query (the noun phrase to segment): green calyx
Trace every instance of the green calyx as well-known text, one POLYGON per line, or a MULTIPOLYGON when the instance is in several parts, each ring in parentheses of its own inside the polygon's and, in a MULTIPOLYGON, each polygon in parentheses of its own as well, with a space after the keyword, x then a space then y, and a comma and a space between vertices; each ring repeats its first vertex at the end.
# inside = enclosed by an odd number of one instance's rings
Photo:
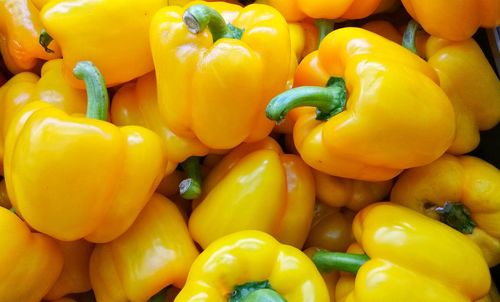
POLYGON ((286 302, 286 300, 274 290, 272 288, 268 280, 264 280, 266 281, 250 282, 240 285, 235 286, 228 299, 228 302, 286 302))
POLYGON ((55 52, 53 50, 49 48, 50 43, 54 40, 53 39, 48 33, 45 29, 42 29, 39 38, 39 44, 44 48, 45 52, 49 53, 50 54, 55 52))
POLYGON ((445 202, 442 207, 437 207, 433 210, 439 214, 440 220, 444 223, 459 231, 464 234, 471 234, 477 225, 473 220, 471 216, 470 212, 462 203, 456 202, 445 202))

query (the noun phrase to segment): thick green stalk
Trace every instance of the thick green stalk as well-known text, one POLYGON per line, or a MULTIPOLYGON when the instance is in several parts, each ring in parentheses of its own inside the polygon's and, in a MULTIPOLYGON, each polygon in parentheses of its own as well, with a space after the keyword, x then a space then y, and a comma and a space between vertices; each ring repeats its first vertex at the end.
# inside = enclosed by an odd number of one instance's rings
POLYGON ((107 120, 108 118, 109 99, 108 94, 103 76, 94 64, 89 61, 79 61, 73 70, 73 74, 77 79, 84 80, 87 91, 88 100, 87 109, 87 117, 90 118, 102 120, 107 120))

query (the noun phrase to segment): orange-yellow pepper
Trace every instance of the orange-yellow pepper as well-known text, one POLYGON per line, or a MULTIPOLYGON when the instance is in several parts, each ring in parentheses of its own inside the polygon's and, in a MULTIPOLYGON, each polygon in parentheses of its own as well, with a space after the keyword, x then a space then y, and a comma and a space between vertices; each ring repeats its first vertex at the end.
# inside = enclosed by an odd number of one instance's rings
POLYGON ((166 7, 157 13, 152 21, 150 37, 158 84, 158 102, 161 114, 169 128, 179 136, 196 139, 211 149, 231 149, 243 142, 251 142, 261 140, 269 134, 273 126, 265 117, 264 111, 267 103, 273 96, 286 89, 289 76, 292 51, 287 23, 279 13, 269 6, 253 4, 243 8, 237 5, 220 2, 214 3, 196 2, 199 4, 189 4, 184 8, 174 6, 166 7))
POLYGON ((278 144, 271 137, 255 143, 245 143, 235 149, 224 158, 209 174, 203 182, 202 196, 196 201, 198 205, 193 211, 189 220, 189 229, 193 239, 204 248, 216 239, 233 232, 250 229, 264 231, 274 236, 281 242, 301 248, 307 236, 312 219, 314 206, 314 180, 309 167, 297 155, 283 154, 278 144))
POLYGON ((84 238, 93 242, 107 242, 117 237, 130 226, 161 180, 165 170, 164 149, 160 138, 153 131, 137 126, 118 127, 106 122, 108 98, 106 89, 96 68, 90 62, 81 62, 75 68, 75 75, 84 78, 90 89, 87 116, 71 116, 49 104, 42 102, 32 102, 24 106, 12 120, 6 137, 4 164, 5 178, 10 199, 14 206, 31 227, 60 240, 69 241, 84 238))
POLYGON ((408 207, 435 219, 441 220, 470 237, 481 249, 489 265, 493 266, 500 263, 500 173, 497 168, 483 160, 472 156, 456 156, 445 154, 440 158, 426 166, 410 169, 400 175, 391 193, 391 201, 408 207))
POLYGON ((500 2, 497 0, 402 0, 403 5, 407 11, 429 34, 449 40, 458 41, 465 40, 471 37, 476 32, 479 27, 494 27, 500 24, 500 2))
MULTIPOLYGON (((337 302, 385 302, 389 301, 430 302, 471 302, 481 298, 488 294, 491 280, 488 267, 479 248, 459 232, 417 212, 395 204, 386 202, 374 204, 366 207, 357 214, 353 223, 353 234, 366 255, 335 253, 321 251, 314 254, 312 258, 321 271, 327 271, 331 269, 344 270, 356 274, 354 283, 344 299, 338 299, 337 302)), ((341 294, 339 283, 342 287, 341 278, 337 286, 337 294, 341 294)))
POLYGON ((217 301, 283 301, 298 302, 305 301, 328 302, 329 298, 326 286, 321 276, 310 259, 302 252, 294 247, 280 243, 273 237, 263 232, 252 230, 238 232, 222 237, 211 244, 200 254, 191 267, 186 284, 176 298, 175 302, 194 301, 204 301, 208 302, 217 301), (270 298, 270 300, 259 300, 259 298, 270 298))
POLYGON ((60 57, 61 53, 59 48, 56 43, 52 42, 49 46, 50 50, 45 50, 39 43, 39 38, 42 30, 42 26, 39 15, 39 11, 32 2, 31 0, 0 0, 0 52, 7 68, 13 73, 34 69, 41 60, 50 60, 60 57))
POLYGON ((0 271, 0 296, 2 301, 10 301, 39 302, 56 281, 63 267, 63 256, 55 240, 43 234, 36 233, 32 233, 26 224, 12 212, 4 208, 0 207, 0 244, 2 248, 0 259, 1 270, 0 271))
POLYGON ((389 180, 408 168, 427 164, 442 155, 449 147, 454 137, 455 123, 453 108, 445 93, 439 87, 436 73, 424 60, 400 46, 378 35, 362 29, 349 27, 335 30, 324 38, 318 50, 305 57, 297 69, 294 86, 312 85, 289 90, 272 99, 265 112, 269 118, 278 121, 282 120, 288 111, 299 106, 313 106, 319 108, 302 108, 301 113, 294 126, 294 141, 298 151, 305 162, 315 169, 334 176, 370 181, 380 181, 389 180))
POLYGON ((90 274, 92 287, 98 301, 115 302, 140 301, 146 301, 166 286, 172 284, 179 288, 183 286, 192 263, 199 254, 190 236, 182 214, 173 202, 159 194, 154 194, 133 224, 124 234, 115 240, 108 243, 96 245, 90 261, 90 274))

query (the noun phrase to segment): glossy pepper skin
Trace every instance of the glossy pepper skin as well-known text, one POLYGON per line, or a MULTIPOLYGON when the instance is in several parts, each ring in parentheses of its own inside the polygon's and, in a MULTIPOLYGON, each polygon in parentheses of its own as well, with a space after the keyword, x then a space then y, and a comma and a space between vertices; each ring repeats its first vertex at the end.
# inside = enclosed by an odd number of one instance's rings
POLYGON ((276 121, 282 120, 288 111, 297 106, 318 106, 319 113, 313 108, 301 108, 293 130, 295 146, 305 162, 315 169, 334 176, 370 181, 383 181, 391 179, 407 168, 428 164, 443 154, 449 147, 454 137, 455 125, 453 106, 439 86, 436 73, 426 62, 402 47, 380 36, 359 28, 346 28, 337 29, 325 37, 318 50, 305 57, 297 69, 294 86, 304 86, 289 90, 274 98, 267 107, 266 115, 276 121))
POLYGON ((475 242, 481 249, 488 264, 492 266, 500 263, 500 173, 497 168, 483 160, 472 156, 455 156, 446 154, 429 165, 407 170, 399 177, 391 193, 391 201, 405 206, 422 213, 434 219, 441 220, 465 234, 475 242), (461 204, 465 209, 457 208, 461 204), (448 202, 448 207, 444 204, 448 202))
MULTIPOLYGON (((248 230, 230 234, 219 239, 208 246, 192 264, 186 284, 176 298, 175 302, 192 301, 236 301, 230 297, 236 286, 254 282, 268 281, 271 288, 289 302, 311 301, 324 302, 329 301, 327 288, 321 276, 310 259, 299 250, 289 245, 281 244, 271 236, 260 231, 248 230)), ((242 299, 241 301, 255 301, 242 299)), ((238 289, 234 294, 238 295, 238 289)))
POLYGON ((67 77, 75 87, 83 88, 83 84, 73 78, 71 72, 76 63, 83 60, 90 60, 99 68, 104 77, 108 87, 129 81, 150 72, 154 69, 149 42, 149 28, 152 18, 156 11, 168 4, 167 0, 133 0, 129 1, 115 0, 86 0, 82 1, 68 0, 52 0, 45 4, 39 14, 44 27, 50 35, 61 47, 67 77))
POLYGON ((173 202, 159 194, 154 194, 133 224, 122 236, 111 242, 97 245, 91 257, 90 268, 91 283, 98 302, 141 301, 146 301, 163 288, 171 284, 179 288, 183 286, 192 263, 199 254, 190 236, 182 214, 173 202))
POLYGON ((197 2, 197 5, 189 4, 184 8, 173 6, 164 8, 155 15, 151 27, 150 38, 157 80, 163 84, 158 86, 158 102, 161 114, 169 128, 179 136, 196 139, 211 149, 231 149, 243 142, 259 141, 269 134, 273 126, 265 117, 264 112, 266 104, 273 96, 286 89, 290 71, 291 53, 290 38, 287 23, 276 10, 268 6, 255 4, 243 8, 237 5, 219 2, 215 3, 197 2), (197 18, 211 24, 213 33, 201 26, 196 29, 197 18), (195 33, 191 33, 183 20, 183 15, 192 17, 187 18, 195 33))
POLYGON ((0 52, 6 66, 11 73, 17 73, 29 70, 34 69, 41 60, 49 60, 57 58, 61 56, 60 50, 57 44, 53 42, 49 44, 50 51, 46 51, 39 43, 39 37, 43 27, 40 20, 39 11, 32 2, 31 0, 0 0, 0 52))
POLYGON ((0 257, 0 264, 2 268, 0 271, 0 295, 3 301, 39 302, 56 281, 63 267, 63 256, 55 240, 43 234, 37 233, 32 233, 28 227, 19 217, 9 210, 0 207, 0 242, 3 251, 0 257))
POLYGON ((117 237, 129 227, 154 191, 163 176, 165 170, 164 151, 161 140, 153 131, 137 126, 118 127, 105 121, 107 113, 107 92, 93 65, 87 62, 78 64, 74 74, 82 75, 93 89, 89 90, 89 109, 86 117, 69 115, 49 104, 42 102, 33 102, 26 105, 13 118, 7 134, 5 153, 5 176, 8 193, 14 206, 31 227, 60 240, 69 241, 84 238, 93 242, 107 242, 117 237))
POLYGON ((283 154, 278 144, 269 137, 259 142, 243 144, 227 155, 209 174, 203 182, 202 196, 195 202, 199 205, 193 210, 189 220, 189 229, 193 239, 204 248, 217 239, 230 233, 242 230, 252 229, 266 232, 274 236, 281 242, 301 248, 306 238, 312 219, 314 204, 314 181, 309 167, 297 155, 283 154))
POLYGON ((460 41, 468 39, 476 32, 479 27, 494 27, 500 23, 500 3, 496 0, 464 0, 401 0, 406 10, 417 22, 421 24, 425 31, 434 36, 454 41, 460 41))

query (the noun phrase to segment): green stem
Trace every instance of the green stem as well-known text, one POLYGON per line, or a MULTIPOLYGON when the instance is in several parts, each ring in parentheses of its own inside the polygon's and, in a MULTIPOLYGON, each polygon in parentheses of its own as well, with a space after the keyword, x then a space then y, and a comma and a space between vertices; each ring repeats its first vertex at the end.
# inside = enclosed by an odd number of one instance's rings
POLYGON ((199 157, 193 156, 181 163, 181 166, 186 174, 187 178, 181 181, 179 185, 179 191, 182 198, 190 200, 199 197, 201 193, 201 185, 202 181, 201 172, 200 162, 201 158, 199 157))
POLYGON ((477 225, 472 218, 470 212, 462 203, 456 202, 446 202, 442 207, 437 207, 433 210, 439 214, 441 221, 455 229, 465 234, 471 234, 477 225))
POLYGON ((343 111, 346 103, 347 95, 345 83, 343 78, 333 77, 328 80, 327 87, 306 86, 295 88, 288 90, 273 98, 268 105, 266 109, 266 114, 269 119, 279 122, 281 122, 289 111, 297 107, 310 106, 317 108, 317 120, 327 120, 333 116, 343 111))
POLYGON ((417 54, 416 41, 416 36, 417 32, 420 27, 420 26, 415 20, 411 20, 408 24, 406 28, 403 36, 402 45, 407 49, 411 51, 416 54, 417 54))
POLYGON ((322 41, 328 34, 334 30, 335 21, 328 19, 317 19, 316 21, 315 19, 315 24, 319 31, 319 33, 318 48, 322 41))
POLYGON ((313 261, 320 272, 328 272, 333 270, 347 272, 356 273, 365 262, 369 260, 368 256, 364 254, 353 254, 345 253, 331 252, 324 250, 320 250, 313 255, 312 258, 313 261))
POLYGON ((189 7, 185 12, 183 16, 183 21, 191 33, 196 34, 200 33, 208 27, 212 35, 213 41, 214 42, 221 38, 241 39, 243 32, 243 30, 225 22, 225 21, 221 14, 214 9, 202 4, 196 4, 189 7))
POLYGON ((250 293, 250 294, 241 300, 243 302, 286 302, 286 300, 279 294, 275 291, 271 289, 260 289, 250 293))
POLYGON ((109 99, 108 94, 103 76, 92 62, 88 61, 79 61, 73 70, 74 77, 80 80, 84 80, 87 91, 88 98, 87 113, 87 117, 90 118, 102 120, 107 120, 108 118, 109 99))
POLYGON ((227 302, 285 302, 287 301, 271 287, 270 282, 266 280, 264 281, 250 282, 240 285, 235 286, 227 302))
POLYGON ((39 39, 39 43, 49 55, 50 54, 55 52, 47 46, 53 41, 53 39, 48 33, 45 29, 42 29, 40 33, 39 39))

